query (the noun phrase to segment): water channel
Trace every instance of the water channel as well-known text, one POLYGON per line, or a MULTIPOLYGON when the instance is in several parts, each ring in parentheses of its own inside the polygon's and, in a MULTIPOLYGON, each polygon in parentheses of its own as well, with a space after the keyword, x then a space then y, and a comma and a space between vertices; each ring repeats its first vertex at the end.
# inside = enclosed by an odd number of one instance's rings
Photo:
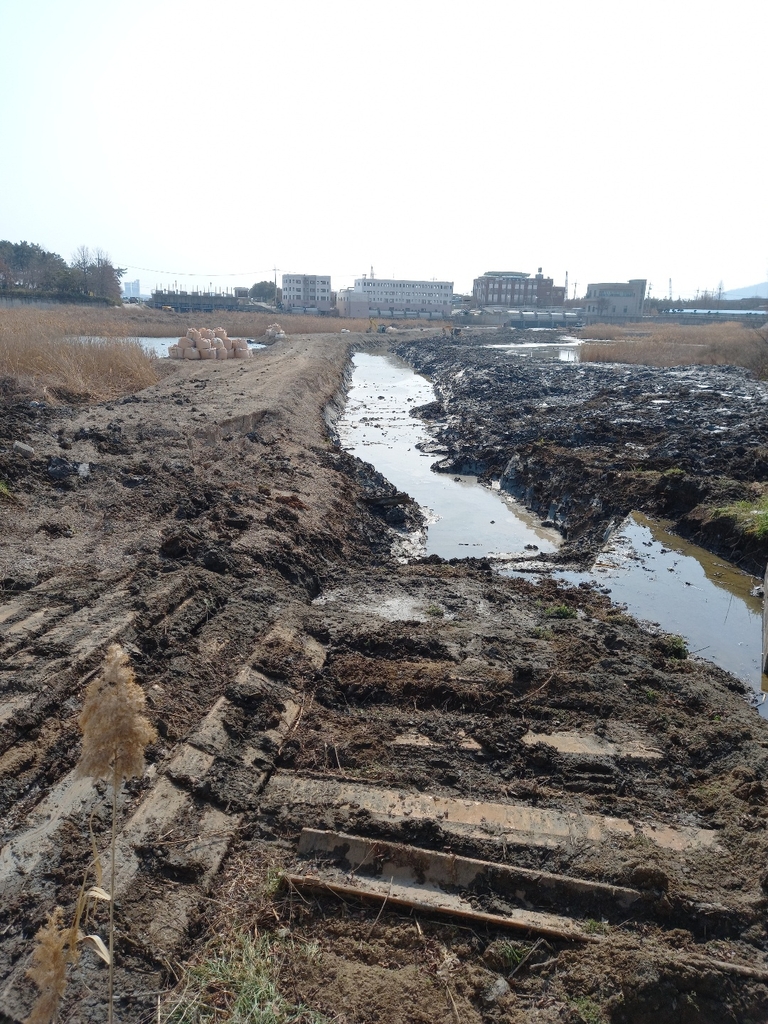
MULTIPOLYGON (((352 379, 345 411, 337 426, 341 447, 371 464, 398 488, 410 494, 425 511, 427 519, 426 553, 443 557, 492 556, 554 552, 561 537, 503 492, 481 485, 475 477, 433 473, 430 466, 443 454, 421 420, 410 416, 412 408, 436 400, 431 383, 394 355, 360 352, 354 356, 352 379)), ((592 582, 639 619, 657 623, 663 631, 684 637, 691 652, 704 657, 749 683, 763 701, 768 690, 768 677, 760 675, 762 599, 754 592, 759 581, 712 556, 709 552, 665 531, 664 527, 635 512, 617 529, 589 573, 557 572, 558 577, 570 583, 592 582)), ((572 346, 560 342, 547 346, 506 346, 524 356, 543 355, 575 362, 572 346)), ((760 713, 768 718, 768 700, 760 705, 760 713)), ((500 572, 518 571, 499 562, 500 572)))
POLYGON ((358 353, 354 356, 352 381, 344 414, 337 426, 342 448, 371 464, 399 489, 408 493, 425 511, 428 523, 426 553, 448 558, 524 552, 527 545, 548 554, 556 550, 561 538, 555 530, 542 527, 536 517, 529 513, 511 497, 478 484, 476 477, 432 473, 430 467, 437 457, 434 444, 422 421, 409 415, 414 407, 434 401, 435 393, 428 380, 416 374, 408 364, 391 355, 358 353), (418 445, 428 446, 429 452, 420 451, 418 445))

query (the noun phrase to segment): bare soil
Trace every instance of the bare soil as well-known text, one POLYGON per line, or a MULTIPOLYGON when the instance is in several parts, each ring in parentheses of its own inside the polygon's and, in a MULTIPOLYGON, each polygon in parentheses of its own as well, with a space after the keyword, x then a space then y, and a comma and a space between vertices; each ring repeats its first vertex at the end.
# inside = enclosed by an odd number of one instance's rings
MULTIPOLYGON (((204 960, 211 938, 241 930, 269 935, 280 948, 279 986, 285 1000, 345 1024, 466 1021, 761 1022, 768 1019, 768 831, 768 726, 748 704, 743 683, 700 659, 685 659, 594 591, 496 576, 483 560, 399 562, 392 552, 400 530, 419 523, 419 511, 371 468, 333 447, 328 426, 342 403, 350 351, 364 336, 291 336, 242 363, 176 364, 167 378, 132 397, 92 407, 46 405, 6 383, 0 413, 0 477, 7 485, 2 552, 0 715, 0 1020, 22 1021, 35 994, 25 977, 34 933, 54 906, 72 907, 90 851, 89 818, 100 845, 106 848, 111 804, 108 788, 71 777, 80 750, 76 722, 85 686, 116 639, 129 651, 160 738, 148 751, 148 771, 120 794, 117 897, 117 1020, 153 1021, 188 964, 204 960), (532 907, 571 916, 594 941, 576 943, 512 932, 515 948, 532 954, 516 966, 507 931, 371 903, 275 889, 274 871, 295 866, 298 835, 311 826, 638 889, 643 897, 626 913, 575 896, 566 906, 532 907), (566 834, 495 828, 498 808, 576 823, 566 834), (456 803, 474 814, 473 823, 417 810, 424 798, 456 803), (12 449, 15 440, 35 448, 31 457, 12 449), (396 796, 408 811, 386 810, 396 796)), ((103 965, 86 952, 70 978, 61 1020, 104 1020, 106 993, 103 965)), ((477 894, 477 909, 512 914, 525 898, 492 890, 477 894)), ((445 359, 437 380, 447 401, 450 367, 445 359)), ((615 397, 606 390, 596 408, 607 417, 615 397)))

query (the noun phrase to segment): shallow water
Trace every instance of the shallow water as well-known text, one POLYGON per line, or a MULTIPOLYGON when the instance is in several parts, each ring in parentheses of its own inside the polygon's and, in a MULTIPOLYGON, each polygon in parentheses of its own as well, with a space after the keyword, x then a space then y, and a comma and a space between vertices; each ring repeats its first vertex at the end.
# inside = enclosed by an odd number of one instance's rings
POLYGON ((539 551, 552 552, 559 546, 560 538, 556 531, 541 527, 538 519, 509 497, 478 483, 476 477, 433 473, 429 467, 439 458, 439 453, 427 454, 417 449, 419 443, 431 444, 432 440, 422 421, 409 415, 411 408, 436 400, 434 390, 427 379, 416 374, 408 364, 391 355, 359 353, 354 356, 352 381, 344 413, 337 426, 342 448, 370 463, 399 489, 406 492, 426 510, 428 522, 426 551, 447 558, 523 552, 527 545, 535 545, 539 551))
MULTIPOLYGON (((768 688, 768 677, 761 674, 762 626, 763 600, 753 593, 760 581, 739 571, 707 551, 668 532, 662 526, 635 511, 613 536, 588 573, 558 572, 557 576, 571 583, 592 582, 610 590, 612 602, 625 604, 632 616, 656 623, 666 632, 684 637, 691 652, 709 660, 750 684, 762 700, 768 688)), ((767 702, 760 704, 760 713, 768 718, 767 702)))
POLYGON ((521 358, 556 359, 560 361, 574 363, 580 362, 580 355, 581 341, 569 336, 563 336, 555 342, 543 343, 521 343, 487 344, 486 348, 506 351, 509 355, 521 358))
MULTIPOLYGON (((117 338, 96 338, 88 339, 84 338, 81 340, 108 341, 121 341, 138 342, 148 351, 160 357, 168 357, 168 347, 177 343, 179 339, 179 334, 172 337, 164 337, 160 338, 139 336, 135 337, 117 338)), ((255 349, 262 349, 267 347, 261 343, 250 343, 248 348, 255 349)))

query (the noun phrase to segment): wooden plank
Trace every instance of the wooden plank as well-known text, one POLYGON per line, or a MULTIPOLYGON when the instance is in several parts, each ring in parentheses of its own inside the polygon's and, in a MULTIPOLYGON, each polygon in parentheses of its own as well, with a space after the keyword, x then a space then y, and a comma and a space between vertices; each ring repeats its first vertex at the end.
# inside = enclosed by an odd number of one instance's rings
POLYGON ((446 915, 497 928, 523 931, 543 935, 554 939, 583 942, 599 941, 596 936, 588 935, 578 929, 575 924, 567 919, 541 913, 519 910, 512 917, 485 913, 474 910, 469 905, 459 903, 458 899, 426 892, 415 894, 406 887, 389 884, 384 880, 380 882, 358 880, 354 885, 325 878, 319 875, 303 875, 288 873, 283 876, 285 884, 294 888, 321 894, 330 892, 341 897, 373 900, 379 903, 407 908, 425 913, 446 915))
POLYGON ((597 917, 606 912, 623 913, 643 898, 637 889, 526 868, 512 864, 494 862, 333 831, 303 829, 297 853, 311 863, 311 870, 333 866, 346 876, 353 872, 356 877, 394 879, 397 883, 419 888, 470 893, 494 893, 529 906, 549 907, 561 912, 573 903, 588 904, 590 917, 597 917))

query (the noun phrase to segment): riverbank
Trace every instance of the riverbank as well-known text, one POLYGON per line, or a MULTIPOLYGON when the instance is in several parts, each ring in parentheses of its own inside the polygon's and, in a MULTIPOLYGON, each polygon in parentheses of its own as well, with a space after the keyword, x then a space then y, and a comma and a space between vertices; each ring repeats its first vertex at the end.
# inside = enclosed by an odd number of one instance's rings
MULTIPOLYGON (((420 522, 420 511, 378 473, 329 443, 327 424, 343 403, 351 348, 366 336, 291 336, 241 363, 175 364, 172 374, 134 396, 92 407, 48 406, 17 392, 3 406, 0 469, 7 484, 3 561, 0 789, 4 821, 0 862, 0 1010, 13 1022, 24 1018, 34 993, 25 976, 33 934, 54 906, 72 907, 90 851, 89 818, 101 849, 107 845, 110 796, 72 779, 83 687, 115 639, 127 647, 158 732, 145 777, 124 791, 119 806, 116 990, 121 1021, 156 1019, 179 1015, 193 997, 221 1010, 248 968, 274 987, 278 1018, 361 1021, 530 1021, 679 1021, 762 1021, 768 1012, 768 938, 765 931, 768 728, 746 701, 744 684, 632 621, 595 590, 493 575, 486 560, 396 562, 391 546, 420 522), (509 865, 534 889, 483 887, 467 895, 475 920, 356 898, 281 887, 279 872, 308 870, 296 848, 306 827, 409 846, 413 857, 439 851, 509 865), (579 940, 497 923, 532 911, 559 917, 579 940), (234 973, 215 974, 222 956, 234 973)), ((86 951, 70 981, 63 1015, 86 1021, 104 1019, 105 979, 97 958, 86 951)))

